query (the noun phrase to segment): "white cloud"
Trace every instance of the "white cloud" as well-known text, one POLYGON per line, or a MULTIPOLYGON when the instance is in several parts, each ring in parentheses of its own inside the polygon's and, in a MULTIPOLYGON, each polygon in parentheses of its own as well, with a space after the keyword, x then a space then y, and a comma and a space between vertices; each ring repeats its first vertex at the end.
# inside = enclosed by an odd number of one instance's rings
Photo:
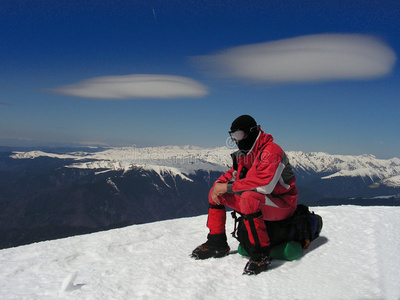
POLYGON ((88 98, 109 99, 155 98, 169 98, 192 97, 201 97, 207 95, 207 88, 195 80, 183 77, 166 75, 127 75, 123 76, 113 76, 92 78, 78 83, 53 89, 51 91, 71 96, 88 98))
POLYGON ((259 82, 308 82, 334 80, 360 80, 380 77, 389 74, 394 67, 397 58, 393 50, 383 42, 371 36, 356 34, 320 34, 304 36, 257 44, 234 47, 215 54, 197 57, 195 61, 216 75, 224 77, 234 77, 259 82))

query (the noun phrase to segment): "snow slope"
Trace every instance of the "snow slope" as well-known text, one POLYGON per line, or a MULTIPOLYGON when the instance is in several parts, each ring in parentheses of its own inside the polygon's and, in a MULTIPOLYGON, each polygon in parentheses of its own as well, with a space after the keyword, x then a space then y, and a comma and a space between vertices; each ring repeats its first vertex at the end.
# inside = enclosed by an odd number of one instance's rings
MULTIPOLYGON (((256 276, 243 276, 242 271, 247 259, 235 253, 224 258, 201 261, 194 260, 188 256, 196 246, 205 241, 207 231, 205 224, 207 216, 179 219, 132 226, 120 229, 0 250, 0 299, 92 299, 396 299, 400 299, 400 241, 400 207, 373 207, 339 206, 335 207, 315 207, 311 209, 323 217, 324 227, 319 238, 313 242, 301 259, 290 262, 274 260, 271 269, 256 276)), ((232 219, 228 215, 227 228, 228 233, 233 229, 232 219)), ((229 236, 229 242, 233 250, 237 248, 237 241, 229 236)))

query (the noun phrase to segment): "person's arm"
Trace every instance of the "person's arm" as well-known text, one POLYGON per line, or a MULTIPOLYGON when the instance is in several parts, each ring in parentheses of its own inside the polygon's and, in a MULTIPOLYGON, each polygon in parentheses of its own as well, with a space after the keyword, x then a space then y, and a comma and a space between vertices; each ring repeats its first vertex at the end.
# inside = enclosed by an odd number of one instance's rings
POLYGON ((247 173, 246 177, 242 179, 237 180, 227 185, 227 191, 235 193, 252 190, 264 194, 271 194, 279 180, 286 165, 282 161, 283 153, 282 149, 278 145, 274 144, 264 150, 247 173))

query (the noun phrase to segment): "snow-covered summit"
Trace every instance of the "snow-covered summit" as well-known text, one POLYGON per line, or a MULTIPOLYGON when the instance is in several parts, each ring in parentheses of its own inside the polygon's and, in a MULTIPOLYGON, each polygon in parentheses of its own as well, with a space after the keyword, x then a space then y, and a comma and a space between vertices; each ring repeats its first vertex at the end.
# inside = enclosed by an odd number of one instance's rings
POLYGON ((297 151, 292 151, 287 153, 289 155, 291 164, 294 168, 301 169, 305 171, 313 171, 319 173, 331 173, 328 175, 321 178, 326 179, 337 177, 367 177, 374 181, 378 179, 383 183, 386 183, 396 187, 400 186, 398 180, 396 178, 400 173, 400 158, 384 159, 377 159, 375 156, 367 154, 361 155, 333 155, 322 152, 317 152, 305 153, 297 151))
MULTIPOLYGON (((315 207, 311 209, 323 217, 324 225, 320 237, 313 241, 300 259, 291 262, 276 260, 272 262, 271 269, 256 276, 245 276, 241 273, 248 259, 236 253, 238 242, 228 234, 228 241, 233 253, 224 258, 199 261, 188 257, 192 250, 207 238, 206 215, 132 226, 108 231, 0 250, 0 263, 2 267, 0 274, 0 299, 7 299, 161 299, 333 299, 375 299, 398 300, 400 296, 400 263, 399 240, 400 230, 399 207, 375 207, 339 206, 335 207, 315 207)), ((228 213, 227 229, 233 228, 232 219, 228 213)))
POLYGON ((91 153, 85 152, 74 152, 63 154, 46 153, 41 151, 20 152, 16 152, 11 156, 16 159, 33 159, 42 156, 47 156, 62 159, 72 159, 77 162, 65 166, 71 168, 92 169, 96 169, 104 171, 115 171, 119 170, 128 171, 134 167, 154 170, 157 172, 168 172, 182 176, 190 174, 197 170, 214 171, 225 172, 231 163, 230 154, 233 150, 223 147, 210 149, 187 146, 180 147, 176 146, 166 146, 164 147, 147 147, 141 148, 133 147, 111 148, 103 151, 91 153))
MULTIPOLYGON (((40 151, 16 152, 11 156, 16 159, 33 159, 37 157, 45 156, 62 159, 71 159, 77 162, 65 166, 71 168, 94 169, 100 172, 122 170, 126 172, 135 167, 153 170, 157 172, 167 172, 184 177, 198 170, 225 172, 232 165, 230 154, 236 150, 227 147, 209 148, 204 148, 189 146, 165 146, 163 147, 146 147, 142 148, 132 147, 112 148, 97 152, 73 152, 61 154, 48 153, 40 151)), ((364 177, 389 186, 400 187, 398 177, 400 173, 400 158, 384 159, 379 159, 372 155, 334 155, 322 152, 314 152, 306 153, 299 151, 288 151, 287 154, 293 167, 299 170, 324 174, 322 178, 327 179, 335 177, 364 177)))

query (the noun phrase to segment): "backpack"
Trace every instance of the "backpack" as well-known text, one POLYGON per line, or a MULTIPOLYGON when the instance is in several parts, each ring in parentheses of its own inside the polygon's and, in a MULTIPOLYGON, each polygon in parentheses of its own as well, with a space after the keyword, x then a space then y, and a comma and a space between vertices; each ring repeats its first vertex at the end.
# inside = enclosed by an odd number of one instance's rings
MULTIPOLYGON (((267 230, 269 236, 271 247, 287 242, 299 242, 301 246, 304 250, 310 245, 311 241, 315 240, 320 234, 323 224, 322 217, 310 211, 308 206, 301 204, 299 204, 291 217, 287 219, 279 221, 265 221, 267 230)), ((248 249, 250 243, 242 214, 239 218, 236 215, 237 211, 233 211, 232 216, 235 220, 235 227, 232 236, 236 238, 240 243, 241 246, 248 249)))

